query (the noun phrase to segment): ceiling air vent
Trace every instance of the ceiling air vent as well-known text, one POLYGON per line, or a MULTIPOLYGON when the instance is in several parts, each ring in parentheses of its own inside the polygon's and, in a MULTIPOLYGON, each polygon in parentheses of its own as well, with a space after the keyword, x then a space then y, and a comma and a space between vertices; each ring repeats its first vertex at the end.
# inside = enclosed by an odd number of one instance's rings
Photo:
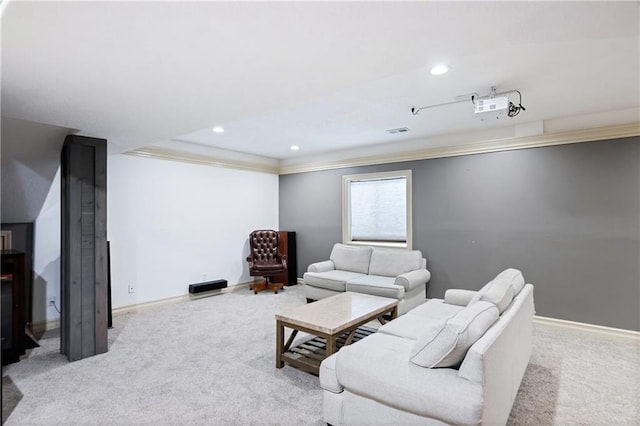
POLYGON ((400 128, 390 129, 386 131, 391 134, 404 133, 409 131, 410 130, 406 127, 402 127, 400 128))

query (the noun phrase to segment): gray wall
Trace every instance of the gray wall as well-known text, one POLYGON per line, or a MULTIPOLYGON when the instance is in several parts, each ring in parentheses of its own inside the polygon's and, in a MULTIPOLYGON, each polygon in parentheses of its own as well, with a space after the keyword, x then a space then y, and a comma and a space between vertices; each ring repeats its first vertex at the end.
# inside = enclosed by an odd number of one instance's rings
POLYGON ((65 136, 70 133, 69 129, 37 123, 3 117, 1 124, 1 165, 0 169, 1 191, 1 214, 2 222, 32 222, 37 218, 40 212, 60 164, 60 153, 65 136))
POLYGON ((341 177, 346 174, 408 169, 413 170, 413 226, 414 248, 423 251, 432 275, 427 297, 442 297, 447 288, 478 289, 504 268, 513 267, 522 270, 526 280, 534 284, 537 315, 640 331, 640 137, 632 138, 371 166, 280 176, 280 228, 297 232, 298 268, 300 277, 310 263, 327 259, 333 244, 341 241, 341 177))

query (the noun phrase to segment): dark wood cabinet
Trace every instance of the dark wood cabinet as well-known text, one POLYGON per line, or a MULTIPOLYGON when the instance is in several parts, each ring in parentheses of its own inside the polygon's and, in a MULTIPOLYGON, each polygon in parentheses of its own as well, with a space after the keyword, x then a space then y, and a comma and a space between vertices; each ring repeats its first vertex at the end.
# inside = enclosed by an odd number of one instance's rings
POLYGON ((287 256, 287 269, 284 274, 273 277, 273 282, 284 283, 288 286, 297 284, 297 265, 296 242, 296 233, 293 231, 278 231, 279 235, 279 250, 281 254, 287 256))
POLYGON ((24 291, 25 287, 24 273, 25 269, 25 253, 10 250, 1 252, 1 298, 1 311, 2 365, 19 361, 20 356, 25 354, 25 337, 26 315, 25 295, 24 291))
MULTIPOLYGON (((31 222, 9 223, 3 222, 1 226, 2 231, 10 233, 11 246, 9 248, 14 251, 24 253, 24 285, 23 289, 24 299, 24 312, 28 333, 32 333, 33 313, 32 307, 33 303, 33 247, 34 242, 33 233, 34 224, 31 222)), ((28 348, 34 344, 28 342, 26 350, 28 348)))

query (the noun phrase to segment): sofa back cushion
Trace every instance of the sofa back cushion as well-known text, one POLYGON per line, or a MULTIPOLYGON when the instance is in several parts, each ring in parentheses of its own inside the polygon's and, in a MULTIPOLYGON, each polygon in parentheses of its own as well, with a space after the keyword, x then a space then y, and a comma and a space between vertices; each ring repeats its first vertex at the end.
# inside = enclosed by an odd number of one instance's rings
POLYGON ((495 281, 494 279, 484 291, 478 292, 470 302, 469 305, 475 304, 479 301, 484 301, 492 303, 498 308, 500 314, 503 313, 513 300, 513 289, 507 281, 501 280, 495 281))
POLYGON ((470 306, 478 301, 487 301, 493 303, 498 307, 500 314, 509 306, 515 296, 521 291, 524 286, 524 279, 520 271, 512 268, 510 268, 501 272, 492 280, 479 290, 469 303, 470 306))
POLYGON ((338 243, 337 242, 334 246, 329 259, 333 262, 336 270, 356 272, 365 274, 369 274, 369 265, 371 258, 372 248, 368 246, 350 246, 338 243))
POLYGON ((413 270, 420 269, 423 263, 422 253, 418 250, 392 249, 374 248, 371 257, 371 261, 369 269, 369 274, 390 277, 394 277, 413 270))
POLYGON ((525 281, 521 271, 513 268, 508 268, 497 275, 494 280, 503 280, 508 281, 513 290, 514 297, 521 291, 525 284, 525 281))
POLYGON ((456 366, 461 363, 469 349, 499 317, 498 308, 490 302, 480 301, 468 306, 461 310, 452 317, 438 321, 429 322, 427 328, 414 344, 410 357, 411 362, 417 365, 428 368, 456 366))

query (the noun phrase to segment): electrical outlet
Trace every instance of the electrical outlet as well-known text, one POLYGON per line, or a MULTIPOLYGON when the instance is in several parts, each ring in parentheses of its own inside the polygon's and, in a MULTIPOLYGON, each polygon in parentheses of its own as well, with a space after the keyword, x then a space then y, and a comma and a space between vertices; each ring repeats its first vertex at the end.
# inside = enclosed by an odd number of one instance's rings
POLYGON ((128 287, 128 292, 131 294, 135 293, 135 289, 133 284, 130 284, 128 287))

